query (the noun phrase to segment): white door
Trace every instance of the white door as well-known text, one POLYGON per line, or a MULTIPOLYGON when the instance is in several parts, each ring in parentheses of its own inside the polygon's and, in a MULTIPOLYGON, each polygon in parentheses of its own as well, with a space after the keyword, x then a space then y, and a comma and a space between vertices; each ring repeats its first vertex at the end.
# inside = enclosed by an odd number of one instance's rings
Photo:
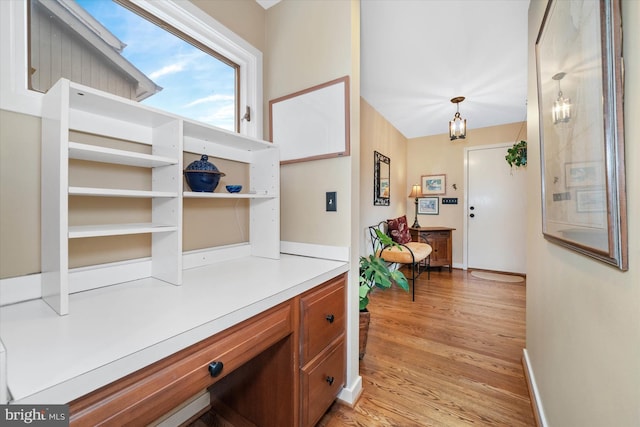
POLYGON ((505 159, 507 149, 514 144, 511 143, 465 148, 466 166, 465 229, 467 256, 465 256, 467 268, 473 268, 518 273, 525 273, 526 240, 526 184, 525 180, 526 168, 510 168, 505 159))

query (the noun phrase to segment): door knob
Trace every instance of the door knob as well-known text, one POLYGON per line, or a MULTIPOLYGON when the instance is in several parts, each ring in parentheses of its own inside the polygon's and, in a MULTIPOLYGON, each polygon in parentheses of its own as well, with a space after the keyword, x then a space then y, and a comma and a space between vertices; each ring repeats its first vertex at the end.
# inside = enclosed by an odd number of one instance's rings
POLYGON ((470 210, 474 210, 475 209, 473 205, 472 207, 471 205, 470 210))
POLYGON ((471 213, 470 216, 472 218, 476 217, 475 216, 475 214, 471 213))
POLYGON ((335 319, 334 315, 332 314, 330 314, 325 317, 325 318, 329 323, 333 323, 335 319))

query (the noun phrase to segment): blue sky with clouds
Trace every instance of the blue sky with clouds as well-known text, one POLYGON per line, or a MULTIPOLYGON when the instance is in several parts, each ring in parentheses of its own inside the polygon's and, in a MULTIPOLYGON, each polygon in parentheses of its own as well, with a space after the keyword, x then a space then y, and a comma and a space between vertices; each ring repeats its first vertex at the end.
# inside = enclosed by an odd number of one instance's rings
POLYGON ((77 0, 77 2, 126 45, 121 54, 159 86, 163 87, 162 91, 146 99, 142 103, 230 130, 234 130, 234 108, 235 74, 234 69, 110 0, 77 0))

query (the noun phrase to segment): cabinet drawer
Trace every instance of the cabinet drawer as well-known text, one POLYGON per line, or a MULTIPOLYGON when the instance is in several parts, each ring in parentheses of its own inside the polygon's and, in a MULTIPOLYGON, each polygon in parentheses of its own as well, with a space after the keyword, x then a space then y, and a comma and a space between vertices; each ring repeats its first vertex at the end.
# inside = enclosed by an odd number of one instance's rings
POLYGON ((301 298, 301 353, 301 363, 303 364, 309 361, 344 331, 345 327, 345 274, 334 279, 319 289, 311 292, 301 298))
POLYGON ((432 232, 422 233, 423 238, 428 238, 426 239, 433 238, 448 238, 449 236, 449 232, 445 231, 440 231, 438 232, 432 232))
POLYGON ((213 336, 90 394, 70 403, 71 425, 109 425, 120 426, 130 424, 145 425, 172 409, 190 397, 219 380, 291 333, 293 329, 291 303, 286 303, 213 336), (214 361, 223 362, 223 368, 215 378, 209 374, 209 364, 214 361))
POLYGON ((331 404, 343 386, 345 381, 345 357, 344 334, 330 346, 316 359, 302 370, 301 379, 301 389, 303 402, 302 407, 302 426, 313 426, 320 418, 331 404))

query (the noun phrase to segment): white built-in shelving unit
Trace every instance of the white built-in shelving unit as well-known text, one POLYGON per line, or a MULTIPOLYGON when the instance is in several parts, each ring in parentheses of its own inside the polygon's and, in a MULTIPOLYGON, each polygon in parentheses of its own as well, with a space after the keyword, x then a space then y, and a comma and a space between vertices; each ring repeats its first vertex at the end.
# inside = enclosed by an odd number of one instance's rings
MULTIPOLYGON (((150 233, 152 237, 150 276, 175 285, 183 285, 182 214, 183 198, 218 199, 250 199, 250 235, 248 252, 250 256, 279 259, 279 150, 274 144, 221 129, 154 109, 126 99, 61 79, 44 97, 42 128, 42 254, 42 298, 60 315, 69 313, 69 276, 68 239, 150 233), (250 184, 247 192, 234 194, 220 193, 195 193, 183 187, 183 152, 201 154, 248 164, 250 184), (151 200, 151 222, 128 224, 69 225, 69 196, 142 198, 151 200), (151 169, 151 189, 147 191, 128 188, 96 188, 92 186, 69 185, 69 159, 151 169), (82 143, 71 139, 75 132, 151 146, 149 154, 82 143)), ((205 261, 219 257, 198 256, 205 261)), ((91 285, 83 285, 83 290, 91 289, 91 285)), ((98 286, 104 286, 105 281, 101 280, 98 286)), ((234 248, 231 254, 239 252, 234 248)))

